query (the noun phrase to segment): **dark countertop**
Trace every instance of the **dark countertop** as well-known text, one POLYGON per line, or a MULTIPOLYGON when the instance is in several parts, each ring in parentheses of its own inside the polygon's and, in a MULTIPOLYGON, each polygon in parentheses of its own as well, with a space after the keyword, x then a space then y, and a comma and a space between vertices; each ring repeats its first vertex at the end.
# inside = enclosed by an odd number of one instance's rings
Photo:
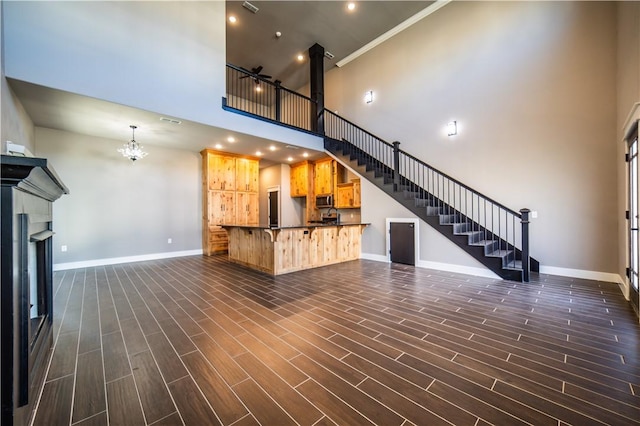
POLYGON ((306 228, 321 228, 341 226, 361 226, 359 225, 367 226, 371 224, 367 223, 353 223, 341 222, 337 224, 335 223, 311 223, 306 225, 284 226, 275 227, 271 227, 267 225, 219 225, 223 228, 241 228, 252 229, 275 230, 295 229, 306 228))

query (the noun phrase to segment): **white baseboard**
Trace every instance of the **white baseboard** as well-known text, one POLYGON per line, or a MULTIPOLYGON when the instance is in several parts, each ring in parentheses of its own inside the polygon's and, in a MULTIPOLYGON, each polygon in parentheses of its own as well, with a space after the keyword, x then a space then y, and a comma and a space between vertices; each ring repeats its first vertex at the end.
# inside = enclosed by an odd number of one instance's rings
POLYGON ((108 265, 127 263, 163 259, 179 257, 201 255, 203 252, 201 248, 196 250, 191 250, 150 254, 124 257, 101 259, 73 262, 54 264, 52 269, 56 271, 108 265))
MULTIPOLYGON (((500 277, 488 269, 437 262, 419 260, 416 266, 421 268, 432 269, 449 272, 458 273, 489 278, 500 279, 500 277)), ((361 253, 361 259, 376 261, 380 262, 389 263, 387 256, 368 253, 361 253)))
POLYGON ((575 269, 540 265, 540 273, 545 274, 585 279, 623 284, 625 282, 619 274, 575 269))
MULTIPOLYGON (((625 293, 625 287, 624 280, 619 274, 558 267, 548 266, 540 266, 540 273, 545 274, 600 281, 617 283, 620 287, 623 293, 625 293)), ((418 267, 471 275, 489 278, 501 279, 500 277, 488 269, 451 264, 445 263, 420 260, 416 266, 418 267)), ((389 263, 387 256, 367 253, 361 253, 361 259, 370 260, 389 263)))

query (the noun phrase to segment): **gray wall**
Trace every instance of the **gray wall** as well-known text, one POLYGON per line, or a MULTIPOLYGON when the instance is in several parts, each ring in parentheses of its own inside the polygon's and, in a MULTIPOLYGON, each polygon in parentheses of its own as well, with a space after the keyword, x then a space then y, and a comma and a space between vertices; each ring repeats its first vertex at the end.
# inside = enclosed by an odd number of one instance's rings
POLYGON ((36 127, 36 155, 48 158, 71 193, 62 197, 54 204, 54 261, 56 265, 77 262, 102 261, 106 259, 201 250, 201 159, 198 153, 147 146, 149 157, 133 163, 116 151, 124 142, 36 127), (61 245, 67 245, 68 252, 61 252, 61 245))
MULTIPOLYGON (((539 218, 532 223, 532 253, 551 271, 583 270, 610 273, 618 273, 617 215, 613 211, 618 201, 616 188, 617 170, 616 151, 613 147, 616 137, 616 4, 603 2, 453 2, 343 67, 329 71, 325 85, 326 106, 389 141, 400 140, 402 148, 515 210, 526 207, 539 212, 539 218), (452 139, 444 135, 444 125, 453 118, 460 123, 460 134, 452 139), (367 90, 373 90, 377 99, 367 106, 362 98, 367 90)), ((365 232, 365 252, 381 256, 384 218, 399 214, 383 193, 363 190, 363 220, 372 222, 372 227, 365 232)), ((465 265, 469 260, 452 250, 441 251, 439 240, 428 237, 425 224, 421 238, 426 243, 422 248, 423 260, 465 265)))
POLYGON ((268 189, 272 187, 280 187, 280 226, 294 226, 302 224, 304 220, 304 212, 301 207, 302 205, 299 200, 290 197, 290 166, 287 164, 279 164, 260 169, 260 224, 268 224, 268 189))

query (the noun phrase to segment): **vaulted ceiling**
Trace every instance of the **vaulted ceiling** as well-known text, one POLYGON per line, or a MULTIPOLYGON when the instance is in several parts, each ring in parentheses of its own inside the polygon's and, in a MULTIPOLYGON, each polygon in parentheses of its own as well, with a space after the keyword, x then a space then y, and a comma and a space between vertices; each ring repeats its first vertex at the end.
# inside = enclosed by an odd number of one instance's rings
MULTIPOLYGON (((306 51, 317 42, 335 57, 325 59, 325 70, 335 67, 338 62, 374 39, 430 5, 433 1, 356 1, 354 11, 348 11, 346 1, 266 1, 252 0, 251 4, 259 9, 256 13, 247 10, 241 1, 226 1, 227 17, 233 15, 237 18, 235 25, 227 21, 226 34, 227 62, 249 69, 263 65, 263 72, 282 82, 284 86, 295 90, 308 83, 309 69, 306 51), (298 54, 303 54, 304 60, 297 61, 298 54)), ((158 119, 158 114, 18 81, 10 81, 12 87, 36 126, 44 127, 111 139, 126 141, 129 135, 129 128, 114 129, 113 124, 127 117, 127 122, 139 124, 145 130, 136 133, 140 142, 148 146, 158 145, 200 151, 213 137, 226 138, 228 131, 196 123, 185 122, 178 128, 168 130, 158 119), (152 136, 143 140, 145 134, 152 136)), ((236 153, 251 155, 271 142, 264 139, 245 135, 245 143, 236 145, 236 153)), ((284 147, 278 154, 267 151, 262 165, 283 162, 289 154, 284 147)))

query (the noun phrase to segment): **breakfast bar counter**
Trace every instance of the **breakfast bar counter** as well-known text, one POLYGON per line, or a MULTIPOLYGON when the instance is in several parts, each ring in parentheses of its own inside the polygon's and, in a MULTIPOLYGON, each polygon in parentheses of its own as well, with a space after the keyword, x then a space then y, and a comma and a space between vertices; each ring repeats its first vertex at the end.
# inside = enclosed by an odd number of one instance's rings
POLYGON ((278 275, 337 263, 359 259, 361 250, 361 236, 364 229, 368 224, 360 223, 340 223, 338 224, 321 224, 280 227, 222 225, 228 234, 229 247, 228 245, 229 260, 242 265, 274 275, 278 275))

